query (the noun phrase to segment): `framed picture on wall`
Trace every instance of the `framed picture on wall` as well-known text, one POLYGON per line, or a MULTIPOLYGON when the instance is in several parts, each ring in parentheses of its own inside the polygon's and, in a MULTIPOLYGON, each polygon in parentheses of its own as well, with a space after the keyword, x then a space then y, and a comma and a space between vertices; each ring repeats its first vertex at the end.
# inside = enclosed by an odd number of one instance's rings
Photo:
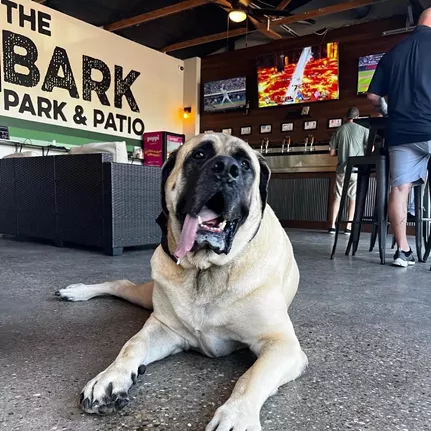
POLYGON ((328 122, 328 127, 329 129, 338 128, 343 124, 343 119, 341 118, 335 118, 333 119, 329 119, 328 122))
POLYGON ((294 129, 294 122, 286 122, 281 124, 281 130, 282 132, 286 132, 293 131, 294 129))
POLYGON ((265 125, 260 125, 260 133, 263 134, 268 134, 272 132, 272 125, 270 124, 263 124, 265 125))
POLYGON ((224 128, 223 130, 222 128, 222 133, 230 135, 232 135, 232 128, 224 128))
POLYGON ((242 136, 249 135, 252 133, 252 127, 250 126, 244 126, 246 127, 241 127, 240 131, 240 135, 242 136))
POLYGON ((317 120, 313 120, 311 121, 304 121, 304 130, 308 130, 306 131, 312 130, 316 130, 317 128, 317 124, 318 124, 317 120))
POLYGON ((310 111, 310 106, 306 106, 302 107, 301 111, 301 115, 304 116, 309 115, 310 111))

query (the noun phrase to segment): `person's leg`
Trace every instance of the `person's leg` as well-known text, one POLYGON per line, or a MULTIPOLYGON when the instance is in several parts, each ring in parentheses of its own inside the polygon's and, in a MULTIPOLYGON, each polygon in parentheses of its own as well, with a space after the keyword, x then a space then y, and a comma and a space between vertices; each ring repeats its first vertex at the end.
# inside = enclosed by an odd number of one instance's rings
POLYGON ((340 207, 342 188, 343 190, 344 178, 344 174, 342 173, 337 173, 336 176, 336 181, 334 189, 334 195, 332 204, 331 219, 331 223, 330 234, 335 228, 335 226, 340 207))
POLYGON ((395 237, 398 247, 394 263, 398 264, 402 260, 408 258, 408 264, 415 263, 411 255, 411 250, 409 246, 406 233, 408 199, 412 183, 419 181, 424 181, 426 178, 428 161, 430 156, 430 144, 426 142, 412 144, 390 147, 390 161, 391 183, 392 187, 390 196, 388 209, 390 221, 393 228, 395 237))
POLYGON ((401 185, 392 187, 389 200, 389 217, 394 233, 396 241, 400 250, 407 252, 410 250, 406 234, 407 218, 407 212, 408 198, 411 187, 411 183, 401 185))
MULTIPOLYGON (((349 184, 348 193, 349 202, 348 207, 348 220, 353 220, 355 211, 356 203, 356 196, 357 184, 358 174, 356 173, 352 173, 349 184)), ((352 223, 348 223, 346 227, 346 230, 351 231, 352 227, 352 223)))
POLYGON ((340 206, 340 199, 338 199, 334 197, 332 205, 332 213, 331 228, 335 229, 336 220, 337 218, 340 206))

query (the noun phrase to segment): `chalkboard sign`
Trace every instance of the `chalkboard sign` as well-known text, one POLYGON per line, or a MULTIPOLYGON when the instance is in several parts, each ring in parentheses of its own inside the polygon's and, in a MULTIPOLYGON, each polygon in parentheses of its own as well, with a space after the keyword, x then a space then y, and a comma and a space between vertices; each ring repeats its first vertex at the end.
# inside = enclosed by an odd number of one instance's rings
POLYGON ((0 125, 0 139, 9 140, 9 131, 7 126, 4 126, 0 125))

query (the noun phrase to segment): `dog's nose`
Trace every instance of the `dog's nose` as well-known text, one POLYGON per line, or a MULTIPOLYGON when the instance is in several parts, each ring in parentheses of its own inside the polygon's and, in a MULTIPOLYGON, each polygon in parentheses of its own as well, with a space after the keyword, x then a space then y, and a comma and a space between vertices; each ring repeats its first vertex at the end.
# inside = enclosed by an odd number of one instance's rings
POLYGON ((236 180, 240 173, 240 168, 237 162, 234 158, 227 156, 216 156, 212 162, 211 170, 219 176, 226 176, 230 179, 236 180))

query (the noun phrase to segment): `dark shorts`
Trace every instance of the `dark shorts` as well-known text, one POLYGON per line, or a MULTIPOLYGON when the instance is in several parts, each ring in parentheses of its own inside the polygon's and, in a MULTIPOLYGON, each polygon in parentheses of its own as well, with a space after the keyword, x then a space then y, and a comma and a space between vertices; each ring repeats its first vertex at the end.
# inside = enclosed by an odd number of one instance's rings
POLYGON ((424 142, 414 143, 389 147, 391 180, 391 185, 394 187, 412 183, 417 183, 421 181, 425 182, 427 177, 427 170, 428 164, 431 154, 431 141, 426 141, 424 142))

